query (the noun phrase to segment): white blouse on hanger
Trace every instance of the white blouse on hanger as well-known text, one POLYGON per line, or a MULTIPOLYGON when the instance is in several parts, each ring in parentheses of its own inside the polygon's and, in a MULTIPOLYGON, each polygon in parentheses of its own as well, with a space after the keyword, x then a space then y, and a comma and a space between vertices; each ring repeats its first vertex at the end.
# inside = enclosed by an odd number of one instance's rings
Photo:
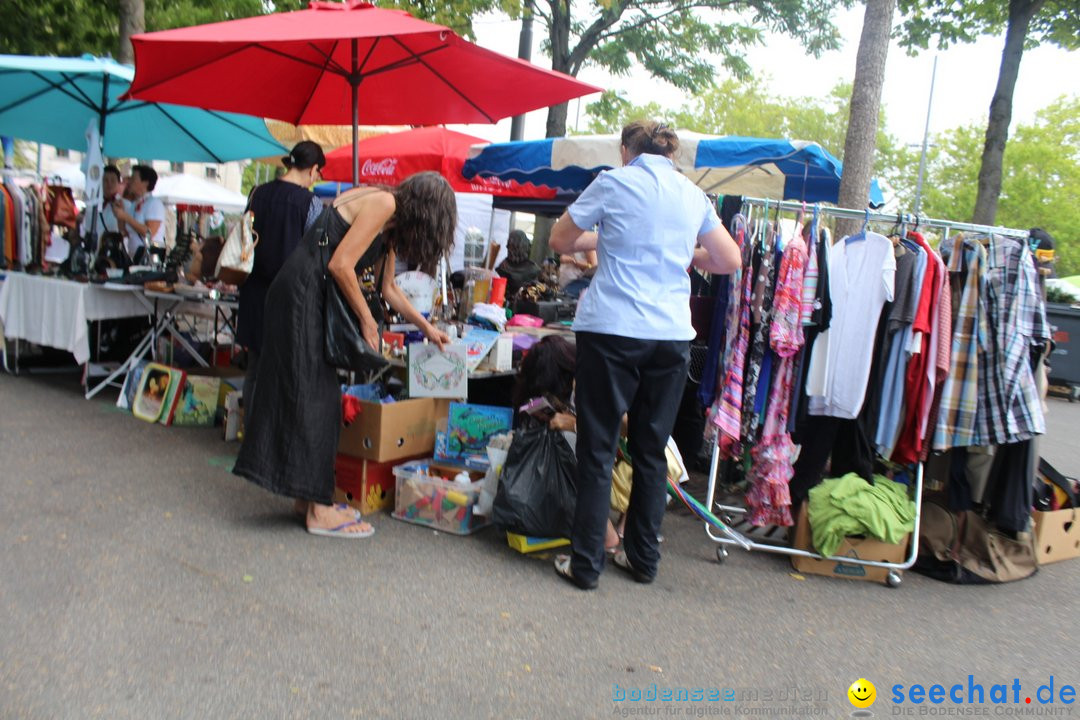
POLYGON ((893 299, 896 264, 891 241, 885 236, 867 231, 864 238, 850 240, 846 238, 826 249, 832 307, 832 316, 829 328, 817 338, 812 349, 806 391, 810 398, 809 414, 853 419, 858 415, 863 403, 871 365, 876 332, 883 304, 893 299))

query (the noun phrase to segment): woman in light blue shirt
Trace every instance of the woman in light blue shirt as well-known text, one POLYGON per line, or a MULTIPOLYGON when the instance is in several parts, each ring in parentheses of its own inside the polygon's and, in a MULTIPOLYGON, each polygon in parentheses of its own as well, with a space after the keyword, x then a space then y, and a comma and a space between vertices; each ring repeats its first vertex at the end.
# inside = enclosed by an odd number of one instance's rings
POLYGON ((666 442, 671 433, 686 377, 690 341, 695 336, 689 308, 691 266, 716 274, 730 273, 740 265, 740 250, 720 222, 712 203, 698 187, 677 171, 671 160, 678 148, 678 138, 672 129, 653 121, 638 121, 623 128, 621 150, 624 167, 602 173, 556 223, 550 235, 550 247, 561 254, 597 250, 598 268, 590 286, 578 306, 574 327, 577 342, 578 496, 572 535, 572 555, 559 555, 554 563, 558 574, 582 589, 596 588, 604 562, 604 540, 610 496, 611 473, 623 413, 629 413, 628 436, 634 471, 622 551, 613 562, 640 582, 652 582, 659 563, 658 535, 666 501, 666 442))

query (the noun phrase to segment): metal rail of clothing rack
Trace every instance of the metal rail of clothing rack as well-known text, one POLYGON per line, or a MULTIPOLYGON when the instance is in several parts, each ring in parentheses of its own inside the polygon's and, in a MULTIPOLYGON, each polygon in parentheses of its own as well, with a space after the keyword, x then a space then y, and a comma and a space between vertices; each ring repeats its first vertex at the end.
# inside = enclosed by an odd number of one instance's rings
MULTIPOLYGON (((723 534, 717 534, 709 524, 705 522, 705 530, 708 537, 719 545, 716 551, 717 561, 722 563, 729 555, 727 546, 736 545, 750 551, 754 550, 854 565, 889 569, 886 581, 887 586, 899 587, 902 581, 900 572, 913 566, 918 556, 920 522, 924 473, 923 463, 916 463, 912 489, 915 505, 915 520, 907 555, 903 562, 896 563, 868 560, 853 557, 827 556, 771 541, 763 542, 755 540, 753 534, 746 536, 744 542, 723 534)), ((815 212, 822 215, 879 223, 890 223, 906 227, 932 227, 942 229, 946 238, 952 231, 992 234, 1014 237, 1027 237, 1029 232, 1009 228, 978 225, 923 217, 905 213, 894 214, 807 204, 799 202, 743 197, 744 215, 748 206, 761 208, 766 218, 773 209, 782 212, 815 212)), ((746 514, 746 507, 717 503, 716 494, 720 459, 718 442, 713 442, 707 490, 706 507, 718 511, 720 519, 730 526, 736 524, 735 516, 746 514)))

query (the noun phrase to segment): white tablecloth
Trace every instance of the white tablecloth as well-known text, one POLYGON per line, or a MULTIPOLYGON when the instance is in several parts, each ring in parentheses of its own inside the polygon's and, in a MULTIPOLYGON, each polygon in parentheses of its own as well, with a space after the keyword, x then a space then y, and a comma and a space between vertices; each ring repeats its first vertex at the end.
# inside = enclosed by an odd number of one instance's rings
POLYGON ((18 272, 8 272, 5 281, 0 287, 0 320, 3 324, 4 334, 9 339, 21 339, 71 352, 79 364, 85 364, 90 358, 88 321, 149 315, 143 298, 135 296, 142 293, 142 287, 133 286, 98 286, 61 279, 30 275, 18 272))

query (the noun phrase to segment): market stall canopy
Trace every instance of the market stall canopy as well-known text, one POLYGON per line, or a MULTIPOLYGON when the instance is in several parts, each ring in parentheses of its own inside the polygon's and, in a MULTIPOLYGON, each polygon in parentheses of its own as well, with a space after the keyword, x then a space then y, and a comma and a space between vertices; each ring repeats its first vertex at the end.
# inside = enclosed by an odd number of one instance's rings
POLYGON ((159 178, 153 192, 153 196, 168 204, 175 205, 180 204, 202 206, 211 206, 224 212, 239 213, 243 212, 247 203, 247 196, 228 189, 216 183, 188 174, 176 174, 159 178))
MULTIPOLYGON (((289 149, 299 142, 307 140, 315 142, 325 149, 343 146, 351 142, 352 128, 348 125, 296 125, 284 121, 267 118, 265 122, 268 130, 273 137, 289 149)), ((389 125, 369 126, 365 125, 358 128, 358 136, 360 140, 389 133, 407 130, 409 126, 401 125, 389 125)))
POLYGON ((104 139, 103 153, 108 156, 195 162, 220 162, 279 154, 287 152, 269 133, 261 118, 166 104, 121 98, 128 90, 134 74, 133 68, 108 59, 89 56, 67 58, 0 55, 0 134, 45 143, 62 148, 86 151, 86 131, 90 120, 97 120, 104 139))
POLYGON ((137 70, 130 94, 139 99, 189 104, 274 118, 297 124, 391 124, 488 123, 600 91, 598 87, 467 42, 447 27, 419 20, 402 11, 376 8, 359 0, 341 2, 311 2, 308 9, 138 35, 132 38, 137 70))
MULTIPOLYGON (((837 202, 842 163, 817 143, 732 136, 716 137, 680 132, 680 149, 674 159, 679 169, 708 193, 748 195, 812 202, 837 202)), ((616 135, 579 136, 491 144, 473 147, 463 169, 465 177, 494 177, 552 187, 565 194, 580 193, 601 172, 621 165, 620 137, 616 135)), ((883 203, 882 195, 875 180, 871 188, 869 202, 873 207, 883 203)))
MULTIPOLYGON (((500 196, 548 198, 555 196, 554 190, 497 178, 477 178, 471 182, 462 176, 462 168, 471 146, 487 141, 477 137, 439 127, 427 127, 371 137, 360 141, 356 147, 360 165, 359 180, 361 184, 382 184, 394 186, 415 173, 425 171, 437 171, 449 181, 455 192, 481 193, 500 196)), ((348 181, 352 175, 352 146, 348 145, 330 152, 321 174, 327 180, 348 181)))

